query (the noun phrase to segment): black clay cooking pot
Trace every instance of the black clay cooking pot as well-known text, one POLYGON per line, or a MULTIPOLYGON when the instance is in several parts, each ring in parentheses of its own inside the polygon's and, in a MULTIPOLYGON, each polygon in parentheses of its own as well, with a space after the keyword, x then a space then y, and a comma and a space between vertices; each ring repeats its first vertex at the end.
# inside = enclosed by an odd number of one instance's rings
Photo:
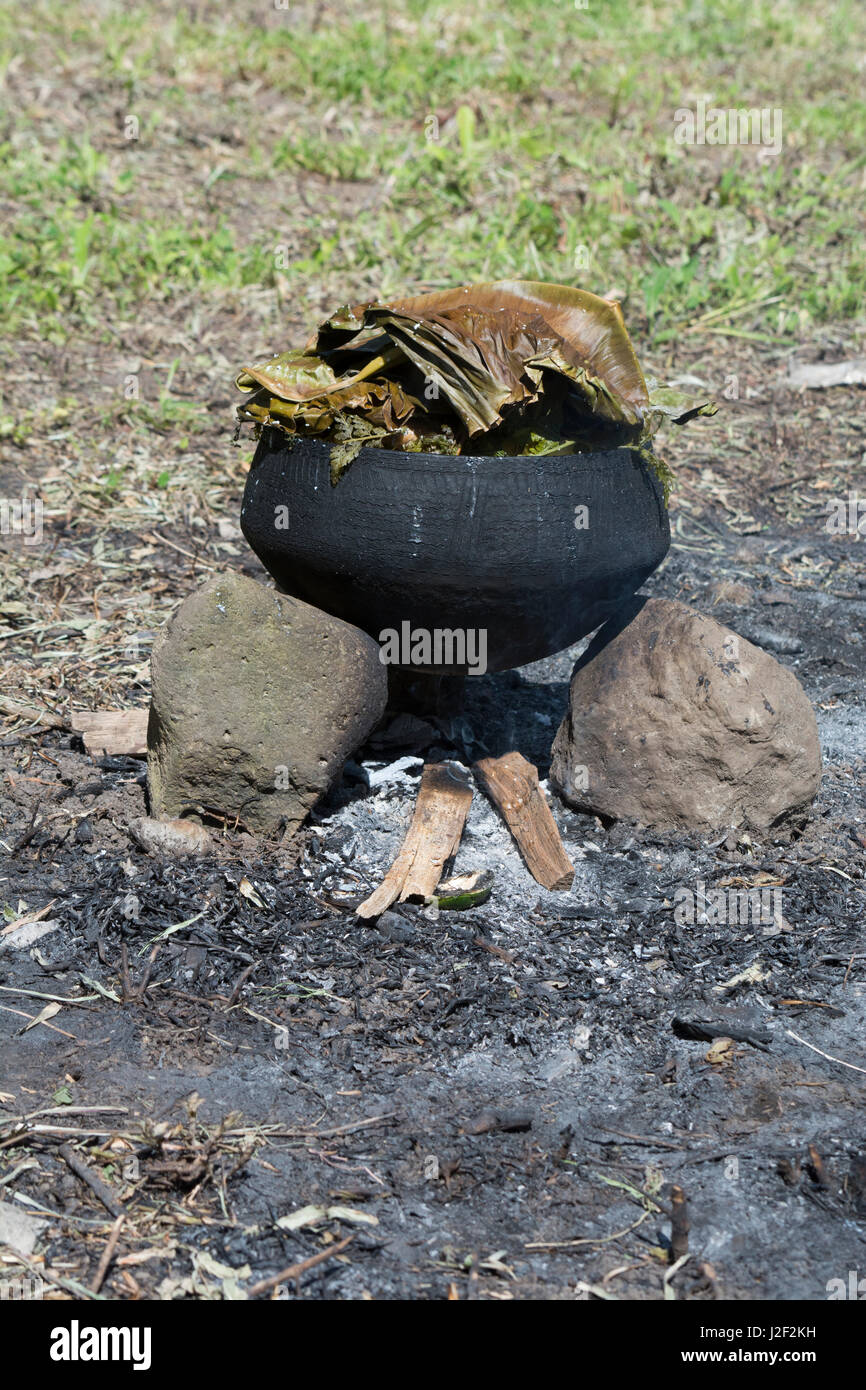
MULTIPOLYGON (((665 557, 671 539, 660 483, 632 449, 558 456, 481 457, 432 455, 365 448, 335 488, 329 483, 330 446, 317 440, 288 440, 279 430, 264 429, 246 485, 240 522, 246 539, 282 590, 364 629, 380 642, 384 632, 485 631, 486 670, 504 670, 554 654, 594 630, 634 593, 665 557)), ((426 666, 426 670, 455 670, 446 663, 426 666)))

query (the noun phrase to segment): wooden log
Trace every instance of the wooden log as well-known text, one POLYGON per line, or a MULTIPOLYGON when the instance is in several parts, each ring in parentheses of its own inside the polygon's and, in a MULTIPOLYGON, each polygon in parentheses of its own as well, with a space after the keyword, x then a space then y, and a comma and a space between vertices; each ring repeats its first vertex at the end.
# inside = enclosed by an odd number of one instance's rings
POLYGON ((413 818, 398 855, 383 881, 370 897, 356 909, 357 916, 366 919, 377 917, 397 900, 404 901, 410 897, 427 897, 433 893, 442 876, 445 865, 457 849, 473 795, 471 784, 465 771, 457 763, 425 764, 413 818))
POLYGON ((70 716, 71 727, 82 735, 86 751, 93 757, 121 755, 143 757, 147 751, 147 731, 149 712, 147 708, 135 708, 126 710, 89 712, 75 711, 70 716))
POLYGON ((567 856, 549 806, 540 788, 537 769, 518 752, 513 751, 498 758, 485 758, 474 764, 473 771, 480 786, 501 813, 529 870, 537 881, 549 889, 565 891, 570 888, 574 875, 574 868, 567 856))

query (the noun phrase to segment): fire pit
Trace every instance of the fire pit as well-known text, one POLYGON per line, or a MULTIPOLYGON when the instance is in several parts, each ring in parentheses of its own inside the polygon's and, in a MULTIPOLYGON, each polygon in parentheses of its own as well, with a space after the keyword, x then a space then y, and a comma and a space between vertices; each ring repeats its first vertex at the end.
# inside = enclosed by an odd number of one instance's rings
POLYGON ((554 654, 593 631, 639 588, 668 552, 670 533, 661 484, 635 448, 565 455, 494 457, 413 453, 366 447, 336 488, 330 484, 329 445, 317 440, 288 440, 280 430, 264 428, 249 474, 240 518, 243 534, 282 590, 360 627, 379 641, 392 641, 393 665, 436 674, 472 669, 458 638, 473 633, 471 652, 485 654, 483 670, 502 671, 554 654), (412 655, 417 633, 431 635, 430 661, 412 655), (459 635, 436 645, 436 633, 459 635))

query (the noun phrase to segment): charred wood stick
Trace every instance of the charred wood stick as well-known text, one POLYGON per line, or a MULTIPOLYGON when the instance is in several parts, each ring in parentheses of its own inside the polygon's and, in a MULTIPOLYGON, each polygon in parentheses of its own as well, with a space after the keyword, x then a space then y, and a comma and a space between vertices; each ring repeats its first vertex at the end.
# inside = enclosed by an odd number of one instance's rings
POLYGON ((134 992, 129 971, 128 954, 126 943, 124 942, 121 947, 121 975, 122 995, 124 1002, 131 1000, 134 996, 134 992))
POLYGON ((675 1016, 672 1022, 672 1030, 676 1037, 686 1040, 709 1041, 726 1036, 736 1042, 748 1043, 765 1052, 773 1037, 773 1033, 757 1024, 753 1025, 741 1016, 734 1015, 726 1016, 721 1012, 718 1016, 693 1016, 687 1017, 675 1016))
POLYGON ((548 889, 565 891, 570 888, 574 875, 574 868, 566 854, 550 808, 540 788, 537 769, 518 752, 514 751, 497 758, 485 758, 473 765, 473 772, 482 789, 501 813, 529 870, 537 881, 548 889))
POLYGON ((412 821, 397 857, 379 887, 355 911, 363 919, 377 917, 397 900, 403 901, 411 897, 426 897, 431 895, 442 877, 444 866, 457 849, 472 799, 472 789, 465 772, 457 763, 425 764, 412 821))
POLYGON ((671 1190, 671 1263, 676 1262, 688 1253, 690 1226, 687 1198, 681 1186, 675 1184, 671 1190))
POLYGON ((382 1123, 386 1123, 397 1118, 397 1112, 389 1112, 384 1114, 322 1130, 309 1129, 284 1131, 290 1137, 306 1137, 318 1139, 329 1138, 345 1135, 382 1123))
POLYGON ((138 1000, 144 1000, 148 988, 153 967, 153 960, 148 960, 143 968, 141 977, 135 991, 135 998, 138 1000))
POLYGON ((79 1158, 68 1143, 64 1143, 59 1146, 59 1153, 70 1168, 80 1180, 86 1184, 112 1216, 118 1218, 125 1214, 124 1207, 116 1198, 102 1178, 88 1165, 79 1158))
POLYGON ((33 808, 28 826, 21 836, 13 845, 10 851, 10 857, 14 857, 22 850, 27 847, 41 828, 41 823, 38 818, 41 802, 37 801, 33 808))
POLYGON ((133 986, 129 969, 128 955, 126 944, 123 942, 121 949, 121 982, 123 1002, 139 1002, 144 999, 153 966, 152 962, 148 961, 145 965, 137 985, 133 986))
POLYGON ((227 1001, 229 1007, 236 1004, 240 995, 242 988, 259 962, 253 962, 245 967, 237 980, 227 1001))
POLYGON ((354 1233, 328 1249, 286 1268, 276 1275, 260 1281, 252 1286, 247 1291, 247 1297, 252 1298, 269 1291, 280 1284, 299 1279, 301 1275, 343 1251, 354 1239, 354 1233))
POLYGON ((488 941, 482 935, 475 935, 472 939, 473 943, 497 958, 509 964, 513 963, 516 959, 515 955, 488 941))
POLYGON ((533 1115, 528 1111, 504 1111, 494 1110, 483 1112, 473 1120, 466 1123, 462 1128, 467 1135, 474 1136, 497 1132, 514 1133, 526 1132, 532 1129, 533 1115))
POLYGON ((98 1294, 103 1283, 115 1253, 122 1227, 126 1219, 126 1214, 121 1212, 114 1223, 106 1245, 101 1256, 96 1272, 90 1287, 92 1293, 98 1294))

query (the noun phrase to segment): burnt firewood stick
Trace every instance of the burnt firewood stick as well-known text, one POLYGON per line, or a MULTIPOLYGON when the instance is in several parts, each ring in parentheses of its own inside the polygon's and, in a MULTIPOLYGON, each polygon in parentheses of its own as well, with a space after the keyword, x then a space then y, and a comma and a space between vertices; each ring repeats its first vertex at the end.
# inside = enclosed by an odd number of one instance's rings
POLYGON ((674 1185, 671 1190, 671 1262, 674 1263, 688 1253, 690 1225, 686 1195, 680 1186, 674 1185))
POLYGON ((253 1298, 274 1288, 278 1285, 299 1279, 302 1274, 341 1253, 354 1239, 354 1233, 327 1249, 284 1269, 277 1274, 254 1284, 247 1291, 247 1298, 253 1298))
POLYGON ((98 1295, 115 1254, 122 1227, 126 1219, 126 1214, 122 1212, 117 1218, 110 1233, 109 1238, 101 1256, 98 1267, 90 1287, 94 1294, 98 1295))
POLYGON ((552 813, 539 785, 537 769, 518 752, 512 751, 498 758, 485 758, 473 765, 473 771, 479 784, 503 817, 529 870, 537 881, 548 889, 566 891, 571 887, 575 870, 566 854, 552 813))
POLYGON ((88 1165, 78 1157, 68 1143, 61 1143, 58 1152, 76 1176, 90 1188, 113 1217, 117 1218, 124 1214, 125 1210, 123 1206, 116 1198, 102 1178, 88 1165))
POLYGON ((377 917, 397 900, 404 901, 410 897, 425 898, 432 895, 441 878, 445 865, 458 847, 473 795, 467 774, 458 763, 425 764, 412 821, 397 857, 379 887, 355 911, 363 919, 377 917))

